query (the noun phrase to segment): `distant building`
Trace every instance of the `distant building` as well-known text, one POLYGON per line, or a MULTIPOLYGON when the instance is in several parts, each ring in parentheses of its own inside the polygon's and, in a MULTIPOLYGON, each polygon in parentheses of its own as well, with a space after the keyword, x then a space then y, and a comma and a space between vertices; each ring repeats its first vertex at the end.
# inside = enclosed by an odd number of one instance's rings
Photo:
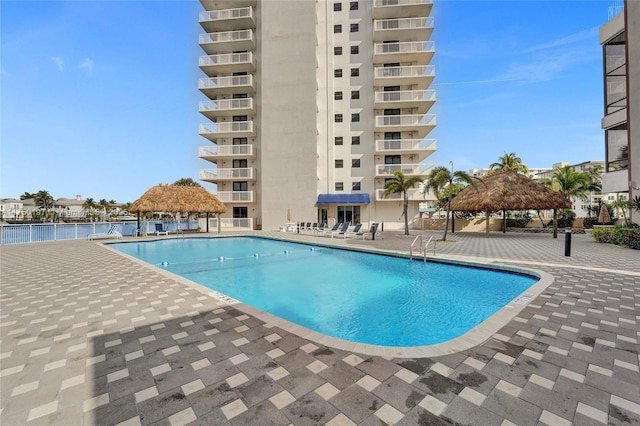
MULTIPOLYGON (((541 180, 539 176, 544 173, 553 170, 550 168, 529 168, 529 173, 526 175, 530 178, 537 181, 541 180)), ((492 169, 486 168, 482 169, 473 169, 469 170, 468 174, 472 177, 480 178, 484 176, 488 175, 491 170, 492 169)))
MULTIPOLYGON (((605 132, 605 173, 603 177, 603 193, 625 193, 628 199, 640 195, 640 2, 624 0, 624 9, 600 28, 600 42, 603 47, 603 73, 605 91, 604 96, 604 117, 601 124, 605 132)), ((640 212, 631 212, 631 219, 640 224, 640 212)))

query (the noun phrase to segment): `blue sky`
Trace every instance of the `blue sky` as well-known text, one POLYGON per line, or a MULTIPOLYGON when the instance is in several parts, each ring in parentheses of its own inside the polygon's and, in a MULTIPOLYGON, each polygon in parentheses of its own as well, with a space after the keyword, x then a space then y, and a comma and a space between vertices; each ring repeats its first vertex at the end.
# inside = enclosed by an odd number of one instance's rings
MULTIPOLYGON (((198 124, 207 120, 198 113, 197 103, 204 98, 197 90, 197 82, 203 75, 197 67, 199 27, 197 17, 202 8, 198 1, 4 1, 0 2, 1 83, 0 198, 18 197, 25 192, 48 191, 55 198, 80 196, 124 202, 133 201, 153 185, 172 182, 187 176, 197 181, 198 171, 211 165, 197 157, 197 148, 209 142, 198 135, 198 124)), ((603 113, 602 62, 597 28, 606 22, 612 1, 518 1, 434 0, 435 78, 437 129, 428 136, 438 139, 438 151, 426 161, 448 166, 452 160, 456 171, 487 167, 506 152, 516 152, 529 167, 548 167, 559 161, 579 162, 604 158, 604 144, 600 121, 603 113)))

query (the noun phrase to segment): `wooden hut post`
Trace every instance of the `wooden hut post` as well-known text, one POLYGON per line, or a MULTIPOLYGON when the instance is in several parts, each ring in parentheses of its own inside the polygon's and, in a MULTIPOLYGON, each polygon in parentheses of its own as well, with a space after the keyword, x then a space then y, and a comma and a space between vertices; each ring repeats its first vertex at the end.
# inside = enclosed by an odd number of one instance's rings
POLYGON ((507 224, 506 215, 506 209, 503 209, 503 233, 506 233, 507 224))
POLYGON ((221 228, 220 213, 217 213, 217 226, 218 234, 222 233, 221 232, 221 228))
POLYGON ((553 213, 553 238, 556 239, 557 239, 558 235, 558 221, 557 208, 554 208, 553 213))
POLYGON ((206 215, 206 232, 209 233, 209 212, 207 212, 206 215))
POLYGON ((485 234, 486 237, 489 237, 490 233, 490 211, 487 211, 486 214, 485 234))

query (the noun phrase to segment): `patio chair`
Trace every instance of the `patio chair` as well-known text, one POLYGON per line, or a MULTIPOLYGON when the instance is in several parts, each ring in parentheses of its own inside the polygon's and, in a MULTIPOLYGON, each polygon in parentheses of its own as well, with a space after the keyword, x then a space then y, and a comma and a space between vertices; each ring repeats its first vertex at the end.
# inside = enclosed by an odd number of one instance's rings
POLYGON ((335 234, 336 235, 341 236, 339 235, 344 235, 347 231, 349 227, 351 222, 349 221, 345 221, 342 226, 339 230, 331 232, 331 238, 333 238, 335 234))
POLYGON ((321 222, 315 230, 316 234, 323 234, 325 229, 327 225, 326 222, 321 222))
POLYGON ((332 233, 338 230, 342 225, 341 221, 334 224, 334 225, 331 229, 327 229, 323 230, 322 235, 322 236, 326 236, 327 234, 332 233))
POLYGON ((124 238, 119 230, 121 225, 117 224, 112 224, 107 232, 89 234, 87 237, 88 240, 108 238, 124 238))
POLYGON ((369 231, 362 231, 354 233, 354 237, 362 237, 363 241, 367 236, 371 236, 372 240, 373 239, 378 227, 378 223, 372 223, 371 227, 370 227, 369 231))
POLYGON ((155 226, 155 231, 157 236, 162 235, 160 234, 167 235, 169 231, 165 228, 164 227, 164 223, 156 223, 155 226))
POLYGON ((362 224, 361 223, 357 223, 351 230, 348 230, 343 234, 342 235, 345 239, 351 236, 355 236, 359 233, 362 226, 362 224))

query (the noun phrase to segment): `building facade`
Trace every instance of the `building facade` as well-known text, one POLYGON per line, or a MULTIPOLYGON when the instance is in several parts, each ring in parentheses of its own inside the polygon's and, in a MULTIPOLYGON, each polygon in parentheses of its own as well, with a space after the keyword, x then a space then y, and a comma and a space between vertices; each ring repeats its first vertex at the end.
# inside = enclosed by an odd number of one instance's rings
MULTIPOLYGON (((205 54, 199 58, 199 66, 205 76, 199 80, 199 90, 208 98, 200 103, 200 112, 209 120, 200 126, 200 135, 209 141, 199 149, 199 158, 211 162, 213 167, 200 170, 199 179, 216 184, 218 197, 228 208, 222 219, 222 228, 277 229, 286 222, 350 221, 354 223, 384 222, 390 229, 403 223, 400 194, 384 197, 384 183, 399 169, 408 177, 419 176, 425 179, 432 165, 425 161, 436 149, 436 141, 426 138, 437 122, 429 111, 435 101, 435 92, 429 89, 435 74, 430 62, 435 50, 430 37, 433 29, 432 0, 293 1, 283 0, 201 0, 204 10, 198 19, 205 32, 198 41, 205 54)), ((426 200, 420 187, 409 191, 409 220, 419 218, 418 204, 426 200)))
MULTIPOLYGON (((605 105, 602 127, 605 131, 605 173, 603 177, 603 193, 624 193, 629 200, 640 195, 640 2, 624 0, 624 9, 600 28, 600 42, 603 48, 604 100, 605 105)), ((640 212, 631 210, 631 219, 640 224, 640 212)))

